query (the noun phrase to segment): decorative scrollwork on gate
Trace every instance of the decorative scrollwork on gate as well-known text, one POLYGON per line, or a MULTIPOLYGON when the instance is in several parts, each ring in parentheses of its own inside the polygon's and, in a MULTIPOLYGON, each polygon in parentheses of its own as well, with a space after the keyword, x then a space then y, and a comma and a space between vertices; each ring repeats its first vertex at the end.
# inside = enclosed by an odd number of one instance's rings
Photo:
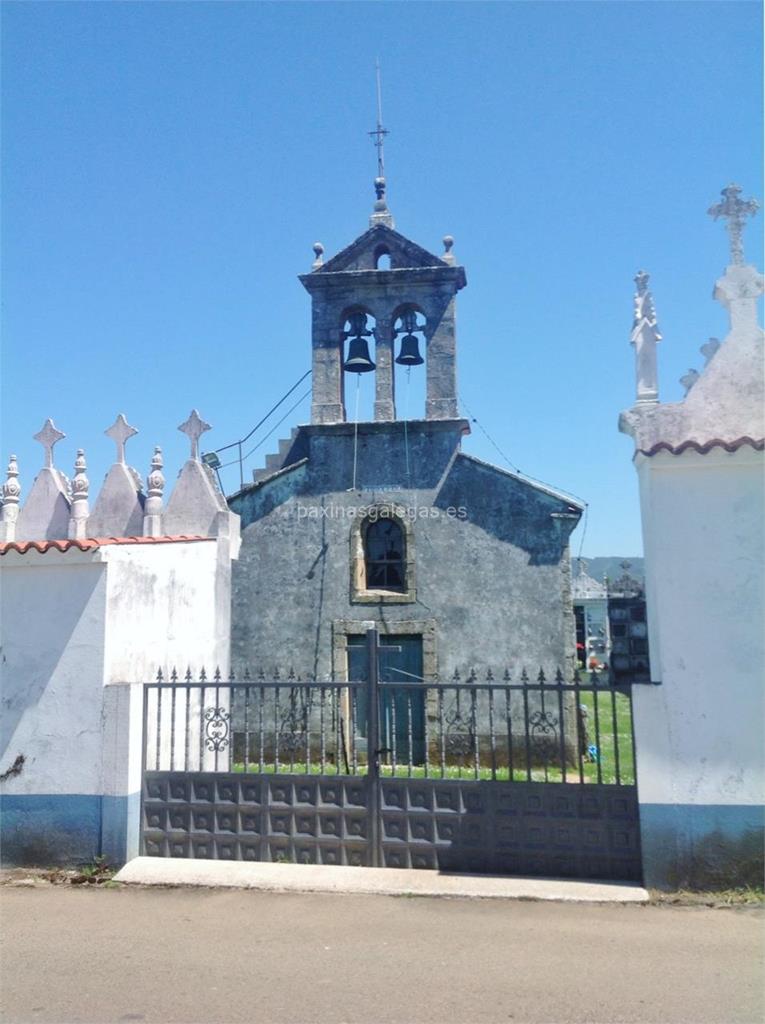
POLYGON ((445 729, 445 748, 448 762, 464 764, 474 747, 475 739, 471 717, 462 713, 458 696, 444 715, 445 729))
POLYGON ((225 708, 212 706, 205 709, 204 715, 205 725, 205 741, 208 751, 218 752, 226 749, 229 743, 230 723, 230 714, 225 708))
POLYGON ((549 712, 539 710, 532 713, 529 717, 530 730, 533 737, 550 737, 554 740, 557 735, 557 730, 559 722, 558 718, 549 712))
POLYGON ((279 724, 278 733, 278 742, 280 753, 289 755, 292 759, 300 751, 305 752, 308 729, 308 705, 302 694, 299 699, 294 689, 290 694, 289 705, 279 724))

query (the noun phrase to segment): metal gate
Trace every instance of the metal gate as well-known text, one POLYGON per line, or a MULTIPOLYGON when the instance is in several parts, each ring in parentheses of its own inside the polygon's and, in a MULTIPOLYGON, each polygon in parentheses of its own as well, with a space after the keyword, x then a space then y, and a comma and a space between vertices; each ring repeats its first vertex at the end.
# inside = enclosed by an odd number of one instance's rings
POLYGON ((446 682, 387 683, 377 677, 377 632, 370 631, 368 681, 304 682, 291 675, 286 679, 170 679, 145 686, 142 853, 158 856, 420 868, 470 872, 633 880, 641 877, 630 687, 613 688, 597 676, 565 680, 561 675, 495 679, 490 671, 480 681, 474 673, 446 682))

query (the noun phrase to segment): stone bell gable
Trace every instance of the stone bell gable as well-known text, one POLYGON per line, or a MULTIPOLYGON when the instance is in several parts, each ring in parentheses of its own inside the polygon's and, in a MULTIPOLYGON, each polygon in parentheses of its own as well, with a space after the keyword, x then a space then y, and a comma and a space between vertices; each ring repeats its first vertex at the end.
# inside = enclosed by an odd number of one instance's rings
POLYGON ((388 256, 390 260, 390 267, 392 271, 434 267, 445 267, 453 264, 453 259, 436 256, 387 225, 376 223, 349 245, 326 262, 317 259, 313 275, 324 275, 341 272, 356 272, 377 270, 381 257, 388 256))
POLYGON ((396 420, 394 347, 400 335, 420 338, 426 354, 426 419, 445 419, 457 417, 455 296, 467 284, 464 268, 456 264, 451 235, 444 238, 445 253, 439 258, 379 221, 328 262, 323 262, 323 245, 314 244, 315 259, 311 273, 299 277, 312 299, 313 398, 311 419, 313 423, 333 423, 346 421, 343 357, 345 339, 355 337, 370 337, 374 345, 374 361, 369 364, 375 375, 375 421, 396 420), (391 262, 389 268, 381 265, 384 256, 391 262))

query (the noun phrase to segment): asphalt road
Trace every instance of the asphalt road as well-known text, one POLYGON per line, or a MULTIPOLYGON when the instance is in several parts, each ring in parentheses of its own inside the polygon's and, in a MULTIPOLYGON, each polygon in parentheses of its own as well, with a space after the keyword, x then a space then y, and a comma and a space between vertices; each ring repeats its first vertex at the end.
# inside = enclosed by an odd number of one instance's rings
POLYGON ((592 905, 420 898, 281 894, 216 890, 80 889, 51 887, 2 889, 2 1021, 8 1024, 145 1022, 149 1024, 344 1024, 451 1024, 495 1022, 562 1024, 619 1024, 625 1022, 668 1024, 760 1024, 765 1016, 763 992, 763 914, 761 910, 592 905))

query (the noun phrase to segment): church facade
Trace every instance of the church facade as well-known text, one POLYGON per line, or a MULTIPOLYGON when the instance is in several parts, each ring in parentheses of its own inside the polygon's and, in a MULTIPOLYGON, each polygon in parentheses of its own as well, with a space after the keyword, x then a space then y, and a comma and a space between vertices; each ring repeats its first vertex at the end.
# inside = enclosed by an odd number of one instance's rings
POLYGON ((372 623, 391 641, 381 663, 391 679, 445 680, 474 671, 482 679, 488 670, 571 671, 574 666, 574 630, 570 586, 569 537, 584 510, 571 497, 470 456, 461 449, 470 424, 459 415, 456 381, 456 297, 466 283, 465 271, 454 258, 450 236, 438 257, 396 232, 380 187, 369 230, 326 263, 318 244, 312 272, 300 278, 312 301, 312 422, 297 427, 278 458, 229 499, 230 508, 241 516, 242 548, 233 576, 232 664, 269 676, 291 670, 306 680, 361 678, 365 674, 363 636, 372 623), (426 418, 403 420, 396 417, 395 377, 404 370, 426 374, 426 418), (375 374, 374 421, 353 423, 346 414, 345 385, 358 371, 375 374))

